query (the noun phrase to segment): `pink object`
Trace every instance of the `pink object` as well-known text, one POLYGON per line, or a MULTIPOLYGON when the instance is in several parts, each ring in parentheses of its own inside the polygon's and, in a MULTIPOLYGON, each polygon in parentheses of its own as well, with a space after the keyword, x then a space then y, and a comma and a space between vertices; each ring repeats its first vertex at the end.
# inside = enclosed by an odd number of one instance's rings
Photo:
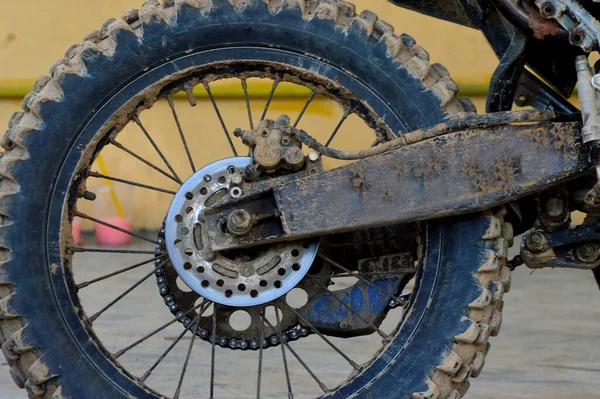
POLYGON ((76 219, 73 220, 72 225, 72 233, 75 247, 76 246, 78 246, 81 242, 81 228, 82 228, 80 220, 76 218, 76 219))
MULTIPOLYGON (((127 234, 107 226, 96 223, 95 230, 95 234, 98 245, 109 246, 124 246, 129 244, 131 240, 131 236, 127 234)), ((108 218, 100 219, 104 222, 128 231, 132 231, 133 227, 132 219, 128 218, 123 219, 116 217, 108 218)))

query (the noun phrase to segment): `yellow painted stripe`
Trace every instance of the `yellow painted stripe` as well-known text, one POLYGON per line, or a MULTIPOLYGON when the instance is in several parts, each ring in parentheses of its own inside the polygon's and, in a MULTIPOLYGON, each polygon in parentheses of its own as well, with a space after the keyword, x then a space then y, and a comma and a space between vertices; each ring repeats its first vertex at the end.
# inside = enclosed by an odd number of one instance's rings
MULTIPOLYGON (((35 82, 34 80, 4 80, 0 79, 0 99, 20 99, 30 92, 35 82)), ((234 82, 224 81, 211 83, 211 90, 215 98, 230 99, 235 99, 244 98, 244 93, 239 82, 234 82)), ((459 84, 461 96, 479 96, 487 94, 489 79, 481 78, 471 79, 464 78, 455 80, 459 84)), ((298 85, 282 83, 278 87, 276 93, 276 98, 306 98, 310 93, 309 89, 298 85)), ((248 87, 249 95, 253 98, 264 98, 269 96, 272 86, 268 81, 262 82, 249 81, 248 87)), ((201 86, 197 86, 194 90, 194 94, 197 99, 205 99, 209 97, 206 92, 201 86)), ((176 98, 185 98, 185 93, 181 92, 176 95, 176 98)))

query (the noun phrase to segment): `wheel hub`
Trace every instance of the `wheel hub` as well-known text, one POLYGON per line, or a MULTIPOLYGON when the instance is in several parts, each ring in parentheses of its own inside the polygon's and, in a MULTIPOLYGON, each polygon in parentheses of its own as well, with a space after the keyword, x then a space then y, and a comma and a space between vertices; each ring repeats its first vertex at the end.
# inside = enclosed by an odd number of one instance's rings
MULTIPOLYGON (((319 241, 282 243, 262 247, 216 253, 211 250, 204 218, 205 209, 217 200, 227 196, 237 199, 242 193, 242 189, 239 185, 242 172, 250 164, 251 158, 245 157, 235 157, 217 161, 206 166, 197 172, 185 182, 177 193, 169 209, 165 223, 165 245, 172 264, 178 275, 190 288, 203 297, 218 304, 236 307, 249 307, 263 304, 275 300, 288 292, 298 284, 307 273, 315 258, 319 241)), ((223 227, 242 232, 251 221, 251 215, 234 211, 229 217, 229 223, 224 222, 223 227)))

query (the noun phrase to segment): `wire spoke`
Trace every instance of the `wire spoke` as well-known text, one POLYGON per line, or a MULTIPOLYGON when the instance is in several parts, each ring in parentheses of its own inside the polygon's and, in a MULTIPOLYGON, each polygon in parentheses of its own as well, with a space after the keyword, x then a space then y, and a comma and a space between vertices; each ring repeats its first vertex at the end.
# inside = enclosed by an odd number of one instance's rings
POLYGON ((77 253, 83 253, 87 252, 94 253, 101 253, 124 254, 146 254, 151 255, 156 254, 156 251, 144 250, 139 250, 117 249, 90 248, 80 247, 69 247, 66 252, 77 253))
POLYGON ((89 177, 104 179, 121 183, 154 191, 175 195, 177 193, 174 191, 168 190, 157 187, 135 182, 114 177, 104 175, 96 172, 91 171, 87 173, 89 177))
POLYGON ((211 365, 210 388, 210 399, 214 399, 214 392, 215 370, 215 364, 216 346, 216 342, 217 338, 216 331, 217 318, 216 317, 217 307, 215 306, 213 307, 212 328, 212 334, 211 357, 211 365))
POLYGON ((179 184, 183 184, 183 183, 164 155, 150 135, 141 122, 138 116, 134 115, 133 119, 142 131, 155 150, 161 158, 176 180, 179 184))
POLYGON ((377 332, 384 339, 388 338, 388 335, 386 334, 371 322, 362 317, 358 312, 338 298, 337 296, 329 291, 325 285, 318 282, 317 279, 309 274, 305 275, 310 278, 314 282, 323 289, 327 290, 328 294, 328 297, 331 297, 347 309, 351 311, 359 319, 367 324, 377 332))
POLYGON ((335 351, 347 361, 355 370, 359 370, 360 366, 352 360, 342 351, 325 336, 315 327, 298 312, 296 310, 280 299, 277 300, 277 301, 294 313, 301 321, 307 325, 322 339, 335 351))
POLYGON ((241 82, 243 90, 244 90, 246 106, 249 120, 250 128, 252 130, 254 130, 253 118, 252 115, 250 103, 246 78, 241 78, 241 82))
POLYGON ((167 96, 167 100, 171 109, 172 113, 178 129, 185 151, 193 173, 195 173, 196 169, 189 149, 184 133, 181 126, 179 118, 176 111, 172 96, 167 96))
POLYGON ((180 393, 184 378, 186 373, 194 343, 198 332, 199 324, 200 319, 198 318, 195 323, 193 333, 184 362, 180 376, 180 377, 176 391, 172 399, 179 399, 180 393))
POLYGON ((185 328, 182 332, 173 342, 163 353, 151 367, 141 378, 141 381, 144 382, 149 378, 152 373, 158 366, 166 357, 175 346, 182 340, 184 336, 195 324, 195 323, 199 321, 201 316, 205 310, 213 303, 209 301, 209 305, 187 326, 185 328))
POLYGON ((348 108, 346 108, 342 117, 338 124, 326 143, 325 146, 329 146, 329 145, 335 137, 339 131, 345 121, 348 117, 352 111, 348 108))
MULTIPOLYGON (((281 338, 285 346, 294 356, 298 361, 305 369, 317 383, 324 393, 330 392, 328 387, 324 384, 321 381, 316 375, 308 366, 287 341, 285 341, 281 338)), ((263 316, 262 316, 264 321, 266 322, 269 327, 276 331, 279 330, 275 329, 270 321, 263 316)))
POLYGON ((210 305, 209 302, 211 301, 204 299, 200 304, 190 309, 186 312, 178 316, 149 333, 132 344, 114 354, 115 359, 120 357, 127 352, 145 341, 183 318, 199 308, 204 307, 199 313, 199 317, 203 314, 210 305))
POLYGON ((334 266, 339 269, 342 270, 351 276, 357 278, 374 289, 382 293, 391 298, 395 301, 402 304, 406 302, 405 299, 403 299, 378 287, 378 286, 366 279, 360 274, 352 273, 350 270, 336 262, 325 256, 321 254, 317 254, 320 258, 334 266))
POLYGON ((293 126, 295 128, 297 127, 301 119, 309 106, 315 97, 316 96, 316 92, 314 91, 312 91, 306 102, 296 120, 293 126))
POLYGON ((149 273, 130 287, 120 295, 99 311, 88 319, 90 322, 94 322, 97 318, 110 308, 113 306, 131 292, 149 278, 154 274, 156 269, 161 267, 165 265, 169 260, 167 259, 157 266, 149 273))
POLYGON ((208 95, 219 120, 226 137, 232 150, 233 154, 237 157, 238 155, 233 142, 231 138, 230 134, 223 119, 210 88, 209 84, 205 81, 203 81, 204 88, 208 95))
POLYGON ((156 241, 143 236, 124 229, 111 224, 92 217, 86 214, 84 214, 78 211, 74 211, 73 214, 81 218, 86 219, 113 229, 129 235, 143 240, 151 243, 156 245, 156 241))
POLYGON ((276 332, 277 330, 280 337, 282 356, 286 380, 288 391, 288 398, 293 399, 293 395, 290 378, 287 360, 284 343, 286 342, 282 331, 279 314, 278 307, 274 306, 276 318, 277 326, 276 332))
MULTIPOLYGON (((263 353, 264 349, 264 323, 261 322, 260 329, 260 338, 259 361, 258 365, 257 388, 257 394, 256 399, 260 399, 260 394, 262 374, 263 353)), ((265 308, 264 310, 264 306, 260 311, 261 320, 264 320, 265 308)))
POLYGON ((142 157, 136 153, 119 143, 113 139, 109 141, 112 145, 130 155, 166 177, 180 184, 178 180, 170 174, 155 165, 142 157))
POLYGON ((272 99, 280 81, 278 76, 274 81, 272 88, 261 117, 260 121, 264 120, 266 116, 272 100, 272 99))
POLYGON ((97 278, 92 280, 83 282, 77 285, 77 290, 82 289, 96 283, 135 269, 153 262, 157 259, 163 258, 167 255, 161 255, 163 256, 153 258, 133 265, 124 268, 114 272, 97 278))

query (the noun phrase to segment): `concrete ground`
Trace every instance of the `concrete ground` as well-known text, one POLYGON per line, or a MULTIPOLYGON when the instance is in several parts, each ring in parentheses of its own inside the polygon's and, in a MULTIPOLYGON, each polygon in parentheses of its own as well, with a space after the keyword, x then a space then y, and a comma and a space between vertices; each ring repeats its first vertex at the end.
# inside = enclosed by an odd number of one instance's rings
MULTIPOLYGON (((482 399, 563 399, 567 398, 592 399, 600 397, 600 293, 591 272, 556 270, 541 270, 533 273, 523 266, 514 272, 512 290, 505 298, 504 322, 500 336, 492 339, 492 346, 482 377, 473 380, 467 397, 482 399)), ((104 313, 95 324, 96 331, 108 349, 114 352, 128 345, 168 320, 169 315, 157 292, 155 282, 151 278, 119 303, 132 312, 125 315, 118 306, 104 313)), ((215 398, 255 398, 258 356, 256 352, 239 352, 217 348, 215 386, 215 398), (248 394, 238 394, 241 389, 248 394)), ((329 387, 345 379, 350 371, 346 363, 315 335, 291 345, 329 387)), ((146 266, 81 290, 82 302, 89 316, 149 272, 146 266)), ((181 331, 180 325, 174 325, 123 356, 120 360, 125 367, 138 376, 144 373, 181 331)), ((210 344, 197 340, 194 346, 181 398, 208 398, 210 365, 210 344)), ((173 393, 190 340, 183 339, 147 381, 150 386, 170 397, 173 393)), ((262 397, 287 398, 280 347, 265 350, 263 370, 262 397)), ((126 261, 112 255, 90 256, 75 255, 79 257, 78 282, 91 279, 145 259, 136 255, 126 261)), ((318 392, 318 386, 288 351, 287 356, 295 398, 311 398, 318 392)), ((352 344, 336 339, 331 340, 358 363, 368 360, 380 341, 371 336, 352 340, 352 344)), ((5 366, 0 374, 0 399, 25 398, 25 394, 14 385, 5 366)), ((381 329, 390 331, 394 320, 388 320, 381 329)), ((396 312, 389 319, 400 317, 396 312)))

